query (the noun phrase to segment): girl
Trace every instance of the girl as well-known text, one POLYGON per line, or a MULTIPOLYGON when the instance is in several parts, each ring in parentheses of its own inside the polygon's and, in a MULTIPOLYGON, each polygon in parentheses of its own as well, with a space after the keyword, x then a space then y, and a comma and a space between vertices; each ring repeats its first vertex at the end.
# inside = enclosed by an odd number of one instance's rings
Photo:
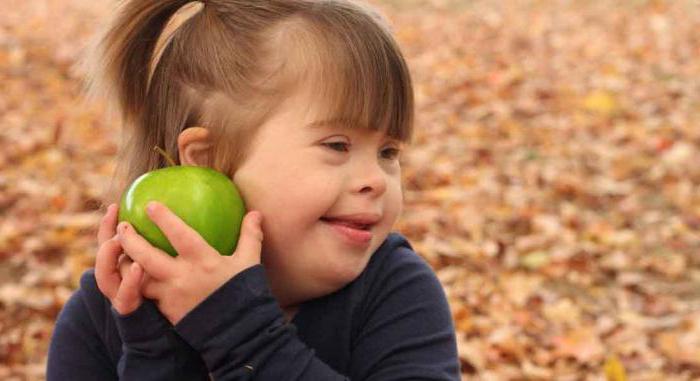
POLYGON ((111 98, 130 132, 119 158, 119 181, 110 196, 113 201, 135 177, 166 164, 151 147, 163 146, 183 165, 210 166, 233 178, 248 208, 238 246, 232 256, 222 256, 162 204, 150 203, 148 213, 180 254, 175 259, 150 245, 128 223, 117 224, 117 205, 111 204, 99 228, 96 267, 82 275, 80 288, 67 302, 56 323, 48 358, 48 380, 196 380, 200 379, 303 380, 459 380, 459 366, 451 316, 442 287, 432 271, 400 234, 390 232, 402 209, 399 154, 411 136, 414 110, 411 82, 407 66, 383 18, 366 5, 340 0, 211 0, 189 3, 183 0, 132 0, 124 2, 90 57, 90 88, 111 98))

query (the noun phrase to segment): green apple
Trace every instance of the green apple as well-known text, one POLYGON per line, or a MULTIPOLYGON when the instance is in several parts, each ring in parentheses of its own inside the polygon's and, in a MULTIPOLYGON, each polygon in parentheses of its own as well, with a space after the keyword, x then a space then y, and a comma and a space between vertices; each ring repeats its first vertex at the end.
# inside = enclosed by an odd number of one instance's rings
POLYGON ((172 166, 151 171, 142 175, 131 184, 121 197, 118 221, 128 221, 137 232, 153 245, 161 249, 172 256, 177 256, 177 253, 160 229, 151 221, 144 209, 149 201, 158 201, 166 206, 203 237, 205 241, 222 255, 231 255, 236 248, 243 218, 246 212, 244 203, 235 185, 227 176, 211 168, 192 166, 177 166, 166 156, 172 166))

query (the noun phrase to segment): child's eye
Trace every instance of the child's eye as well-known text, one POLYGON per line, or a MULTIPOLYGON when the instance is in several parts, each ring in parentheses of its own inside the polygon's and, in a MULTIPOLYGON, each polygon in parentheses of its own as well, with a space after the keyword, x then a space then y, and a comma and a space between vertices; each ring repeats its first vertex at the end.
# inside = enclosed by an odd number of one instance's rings
POLYGON ((381 152, 381 157, 384 159, 390 160, 394 160, 398 158, 400 154, 400 149, 392 147, 384 149, 381 152))
POLYGON ((343 142, 330 142, 326 143, 322 143, 322 145, 327 147, 335 151, 342 152, 348 152, 349 148, 349 143, 343 142))

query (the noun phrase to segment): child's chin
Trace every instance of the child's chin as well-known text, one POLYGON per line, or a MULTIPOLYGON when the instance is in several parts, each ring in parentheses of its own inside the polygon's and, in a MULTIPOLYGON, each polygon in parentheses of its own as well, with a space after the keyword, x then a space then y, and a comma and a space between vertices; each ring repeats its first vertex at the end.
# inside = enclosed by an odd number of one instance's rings
POLYGON ((362 271, 357 271, 352 273, 345 272, 341 275, 337 274, 331 278, 326 278, 324 281, 324 285, 327 291, 323 294, 329 294, 333 292, 337 291, 341 289, 353 281, 358 278, 362 271))
POLYGON ((369 260, 370 254, 364 257, 353 255, 333 258, 329 257, 322 263, 320 265, 319 271, 323 272, 324 276, 322 276, 323 282, 329 287, 334 289, 334 291, 343 287, 357 278, 365 269, 369 260))

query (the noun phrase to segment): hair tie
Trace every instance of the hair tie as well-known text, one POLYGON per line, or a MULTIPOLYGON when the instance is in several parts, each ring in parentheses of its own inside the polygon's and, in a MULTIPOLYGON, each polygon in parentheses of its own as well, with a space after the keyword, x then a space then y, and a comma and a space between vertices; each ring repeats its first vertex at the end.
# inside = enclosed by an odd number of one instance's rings
POLYGON ((171 41, 176 31, 187 21, 204 9, 205 3, 204 1, 192 1, 179 8, 171 17, 166 24, 161 33, 155 46, 152 60, 150 65, 147 86, 150 87, 150 83, 153 75, 164 51, 171 41))

